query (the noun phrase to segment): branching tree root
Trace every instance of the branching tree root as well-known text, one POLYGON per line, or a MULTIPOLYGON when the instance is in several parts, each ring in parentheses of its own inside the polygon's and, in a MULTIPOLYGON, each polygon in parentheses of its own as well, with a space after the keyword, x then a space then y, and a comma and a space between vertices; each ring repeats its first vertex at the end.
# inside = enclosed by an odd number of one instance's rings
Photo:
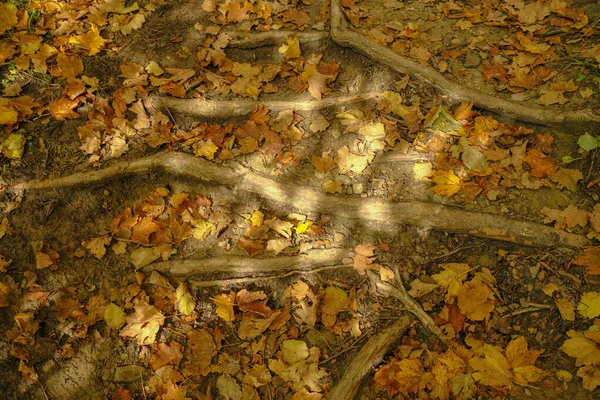
POLYGON ((340 46, 351 48, 376 62, 382 64, 400 73, 408 74, 414 77, 428 82, 451 100, 458 102, 472 102, 478 107, 522 121, 547 126, 565 124, 576 124, 595 131, 600 131, 600 113, 596 110, 589 109, 564 111, 538 108, 500 98, 469 89, 460 84, 449 80, 437 71, 400 55, 387 47, 369 40, 365 37, 351 30, 343 14, 340 0, 331 0, 330 24, 331 28, 331 39, 340 46))
POLYGON ((389 351, 391 346, 401 338, 406 332, 412 322, 412 318, 406 316, 397 320, 394 324, 371 337, 358 353, 354 356, 352 361, 346 370, 341 380, 327 393, 327 399, 334 400, 353 400, 361 382, 366 375, 371 372, 374 367, 381 363, 385 354, 389 351))
POLYGON ((355 223, 376 223, 382 231, 396 232, 399 225, 411 225, 429 229, 435 229, 516 243, 529 246, 567 247, 579 249, 589 245, 589 240, 583 235, 570 233, 539 224, 511 219, 492 214, 467 211, 445 205, 415 202, 393 202, 382 199, 334 196, 325 194, 312 189, 289 183, 279 183, 255 173, 241 165, 235 164, 228 166, 216 164, 189 154, 177 152, 163 152, 130 161, 120 161, 108 167, 95 171, 75 173, 64 177, 25 182, 12 186, 13 190, 49 189, 88 185, 124 176, 145 173, 154 170, 201 180, 227 186, 234 192, 243 192, 255 194, 272 203, 296 208, 300 212, 315 216, 320 213, 332 214, 340 221, 347 221, 355 223))
POLYGON ((276 100, 260 101, 245 99, 233 101, 225 100, 210 100, 202 98, 183 99, 159 96, 149 96, 145 101, 145 106, 149 111, 158 110, 162 112, 173 112, 196 118, 217 119, 226 119, 247 116, 255 111, 259 105, 274 112, 290 109, 297 111, 315 111, 330 107, 351 104, 375 99, 380 95, 376 91, 358 95, 336 96, 324 98, 320 101, 309 98, 297 99, 293 101, 280 101, 276 100))

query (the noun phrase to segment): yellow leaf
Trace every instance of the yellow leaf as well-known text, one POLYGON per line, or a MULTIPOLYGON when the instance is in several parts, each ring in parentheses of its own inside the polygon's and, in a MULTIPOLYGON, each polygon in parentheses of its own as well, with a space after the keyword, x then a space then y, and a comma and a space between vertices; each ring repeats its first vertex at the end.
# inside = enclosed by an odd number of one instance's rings
POLYGON ((567 335, 571 338, 566 340, 560 349, 570 356, 576 358, 576 366, 587 365, 596 365, 600 364, 600 351, 594 342, 583 336, 583 334, 574 330, 568 330, 567 335))
POLYGON ((89 56, 92 56, 100 52, 101 48, 102 50, 107 42, 107 41, 100 36, 98 28, 94 25, 91 25, 91 29, 87 33, 70 38, 69 42, 73 44, 79 45, 84 48, 89 50, 89 56))
POLYGON ((446 297, 446 301, 451 302, 458 294, 459 290, 462 286, 463 281, 466 279, 470 266, 465 263, 448 263, 439 265, 445 270, 438 274, 434 274, 432 277, 438 284, 447 290, 446 297))
POLYGON ((322 185, 323 189, 328 193, 332 194, 337 193, 342 193, 342 187, 341 183, 338 182, 333 180, 326 180, 322 185))
POLYGON ((510 371, 510 365, 502 353, 500 347, 484 344, 480 351, 482 357, 474 357, 469 360, 469 364, 475 372, 472 374, 474 379, 483 385, 495 387, 500 387, 509 385, 513 376, 510 371))
POLYGON ((279 51, 283 56, 286 60, 297 58, 301 55, 301 52, 299 42, 299 38, 294 36, 286 38, 287 44, 282 45, 279 49, 279 51))
POLYGON ((577 311, 583 316, 590 319, 595 318, 600 315, 600 293, 594 292, 586 292, 582 297, 579 304, 578 303, 577 311))
POLYGON ((345 173, 349 172, 360 173, 369 165, 370 157, 351 153, 348 146, 344 146, 337 151, 336 161, 341 172, 345 173))
POLYGON ((455 194, 460 190, 460 178, 455 175, 454 171, 449 170, 447 171, 432 171, 431 173, 433 177, 432 181, 437 185, 432 188, 434 192, 439 195, 450 197, 455 194))
POLYGON ((203 240, 209 235, 213 228, 213 224, 207 221, 200 219, 196 220, 193 220, 191 223, 193 227, 192 230, 192 236, 197 239, 203 240))
POLYGON ((0 105, 0 125, 11 125, 17 123, 18 119, 18 112, 11 106, 4 105, 0 105))
POLYGON ((0 5, 0 35, 11 29, 17 22, 17 9, 15 5, 9 2, 0 5))
POLYGON ((160 67, 158 63, 154 61, 151 61, 145 69, 149 74, 151 74, 155 76, 159 76, 163 74, 164 70, 160 67))
POLYGON ((520 366, 513 369, 514 378, 514 382, 515 382, 521 385, 526 385, 530 383, 539 381, 547 375, 547 372, 543 370, 532 365, 528 365, 524 366, 520 366))
POLYGON ((258 144, 257 140, 251 137, 248 137, 243 139, 239 140, 240 145, 240 149, 239 150, 241 154, 248 154, 258 150, 258 144))
POLYGON ((570 321, 575 321, 575 308, 573 304, 569 301, 565 299, 557 299, 556 298, 555 303, 563 320, 570 321))
POLYGON ((113 303, 109 303, 106 307, 104 311, 103 318, 109 327, 115 330, 120 329, 126 321, 126 317, 124 312, 122 308, 113 303))
POLYGON ((263 225, 264 219, 264 213, 258 210, 254 210, 248 220, 251 226, 255 227, 259 227, 263 225))
POLYGON ((218 147, 213 143, 211 139, 206 140, 201 140, 193 144, 193 148, 195 156, 203 157, 209 160, 213 160, 218 147))
POLYGON ((176 307, 178 311, 185 315, 189 315, 193 312, 196 305, 191 295, 183 283, 179 283, 179 284, 176 290, 176 307))
POLYGON ((236 294, 232 291, 230 291, 229 295, 225 294, 221 294, 216 296, 211 299, 217 305, 216 314, 225 321, 230 322, 235 319, 235 315, 233 307, 234 305, 236 294))
POLYGON ((313 225, 314 221, 307 220, 309 221, 302 222, 297 225, 295 229, 297 234, 303 234, 313 225))
POLYGON ((26 139, 25 136, 18 134, 10 134, 7 139, 3 141, 0 145, 0 150, 7 158, 14 159, 19 159, 23 156, 26 139))
POLYGON ((600 370, 595 366, 585 366, 578 369, 577 376, 581 377, 582 381, 583 387, 589 391, 593 391, 596 387, 600 386, 600 370))
POLYGON ((490 291, 486 283, 482 281, 480 277, 475 277, 474 279, 462 285, 458 291, 457 298, 457 303, 461 313, 471 320, 478 321, 487 320, 494 308, 494 302, 488 299, 490 291))
POLYGON ((293 364, 306 359, 309 355, 308 346, 304 341, 298 340, 286 340, 282 342, 281 348, 282 354, 282 359, 288 364, 293 364))
POLYGON ((511 367, 514 368, 523 366, 528 365, 533 365, 542 351, 540 350, 529 350, 527 341, 522 335, 516 339, 511 341, 507 346, 505 350, 506 357, 511 367))
POLYGON ((165 318, 159 310, 144 301, 139 301, 135 307, 135 312, 127 316, 126 319, 128 325, 120 331, 120 336, 129 337, 136 337, 138 345, 144 345, 151 344, 155 342, 157 332, 163 324, 165 318))

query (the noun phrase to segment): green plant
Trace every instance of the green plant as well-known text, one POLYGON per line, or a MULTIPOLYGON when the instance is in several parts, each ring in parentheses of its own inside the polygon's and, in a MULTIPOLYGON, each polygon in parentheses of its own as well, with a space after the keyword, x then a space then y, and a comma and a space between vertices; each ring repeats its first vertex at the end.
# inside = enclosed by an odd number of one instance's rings
POLYGON ((8 64, 8 69, 4 76, 0 82, 1 86, 5 86, 12 82, 16 80, 18 73, 18 71, 15 64, 11 62, 11 63, 8 64))
POLYGON ((584 133, 586 134, 580 136, 577 141, 578 144, 580 148, 588 152, 597 149, 600 145, 600 137, 595 137, 588 133, 584 133))

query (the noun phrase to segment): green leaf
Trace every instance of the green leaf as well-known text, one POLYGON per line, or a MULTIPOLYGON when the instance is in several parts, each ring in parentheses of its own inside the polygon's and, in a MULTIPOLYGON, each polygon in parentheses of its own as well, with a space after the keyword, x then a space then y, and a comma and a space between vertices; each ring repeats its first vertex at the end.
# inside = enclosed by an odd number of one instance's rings
POLYGON ((116 331, 122 327, 126 320, 125 314, 122 308, 111 302, 105 309, 103 317, 108 326, 116 331))
POLYGON ((20 159, 23 155, 24 147, 26 140, 25 136, 18 134, 11 134, 0 146, 0 150, 7 158, 14 159, 20 159))
POLYGON ((577 142, 580 147, 584 150, 589 152, 590 151, 595 149, 599 147, 599 143, 597 138, 594 137, 588 133, 585 133, 585 134, 579 137, 577 142))
POLYGON ((425 128, 429 128, 436 129, 446 132, 453 131, 459 129, 461 126, 445 108, 444 106, 439 106, 437 110, 429 122, 425 126, 425 128))

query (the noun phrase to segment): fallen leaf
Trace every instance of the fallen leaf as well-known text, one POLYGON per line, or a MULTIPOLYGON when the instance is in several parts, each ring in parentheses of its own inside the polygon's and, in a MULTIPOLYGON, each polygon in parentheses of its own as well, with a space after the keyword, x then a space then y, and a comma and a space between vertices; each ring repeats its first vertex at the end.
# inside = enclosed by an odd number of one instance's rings
POLYGON ((598 317, 600 314, 600 293, 594 292, 588 292, 583 294, 578 305, 577 310, 582 316, 591 319, 598 317))
POLYGON ((217 305, 216 313, 219 317, 228 322, 234 321, 235 317, 234 309, 235 297, 235 293, 231 290, 229 294, 220 294, 210 299, 217 305))
POLYGON ((459 177, 455 174, 453 170, 441 171, 433 170, 432 172, 431 170, 432 180, 435 184, 435 185, 432 189, 436 194, 444 196, 450 197, 457 193, 461 188, 461 182, 459 177))
POLYGON ((120 336, 127 337, 134 337, 139 345, 144 345, 151 344, 155 342, 157 332, 163 324, 165 318, 160 311, 153 306, 144 301, 138 301, 135 306, 135 312, 126 317, 127 326, 120 331, 120 336))
POLYGON ((89 50, 88 56, 92 56, 100 52, 104 48, 107 41, 101 37, 98 28, 92 24, 89 31, 84 34, 72 37, 69 40, 70 43, 82 46, 84 48, 89 50))
POLYGON ((339 168, 342 173, 352 172, 357 173, 361 173, 369 165, 370 157, 351 153, 348 146, 344 146, 337 151, 336 161, 339 168))
POLYGON ((568 330, 567 335, 571 338, 566 340, 560 349, 568 355, 576 359, 576 366, 589 365, 596 365, 600 364, 600 351, 595 342, 583 336, 583 333, 572 330, 568 330))
POLYGON ((125 313, 122 308, 113 303, 109 303, 106 307, 104 311, 103 318, 107 325, 112 329, 117 330, 121 328, 126 321, 126 317, 125 313))

